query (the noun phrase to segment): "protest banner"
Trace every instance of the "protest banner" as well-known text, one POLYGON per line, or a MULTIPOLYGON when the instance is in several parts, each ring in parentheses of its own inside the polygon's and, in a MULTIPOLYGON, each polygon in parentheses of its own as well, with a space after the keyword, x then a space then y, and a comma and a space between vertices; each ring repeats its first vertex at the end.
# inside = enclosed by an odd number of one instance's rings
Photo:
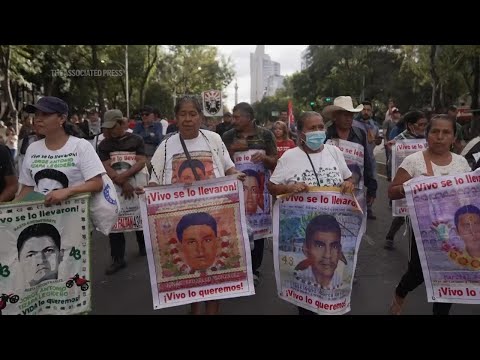
POLYGON ((366 218, 362 213, 357 203, 351 194, 341 194, 339 188, 325 187, 313 187, 307 192, 278 197, 274 207, 274 224, 273 228, 275 273, 279 297, 291 303, 319 314, 343 314, 350 311, 350 299, 359 246, 366 227, 366 218))
POLYGON ((335 146, 339 148, 343 154, 348 167, 352 173, 352 178, 356 189, 362 190, 364 187, 364 149, 362 145, 348 141, 340 139, 330 139, 325 143, 335 146))
POLYGON ((476 304, 480 303, 480 170, 458 175, 413 178, 404 185, 408 207, 422 268, 429 302, 440 302, 476 304))
POLYGON ((248 238, 243 198, 242 183, 233 176, 196 182, 192 185, 176 184, 172 185, 146 188, 144 196, 140 196, 140 201, 149 269, 154 308, 158 309, 202 301, 250 295, 254 294, 253 277, 251 267, 250 245, 248 238))
POLYGON ((246 211, 247 219, 254 233, 254 239, 256 240, 271 236, 272 232, 272 200, 267 188, 267 185, 270 178, 270 170, 266 169, 262 162, 256 163, 250 161, 253 155, 260 152, 265 154, 265 150, 247 150, 249 151, 235 152, 233 157, 236 168, 240 171, 244 172, 247 176, 243 183, 245 207, 246 211))
MULTIPOLYGON (((399 167, 405 158, 410 155, 419 151, 422 151, 426 149, 428 145, 427 144, 426 139, 405 139, 403 140, 396 140, 395 144, 392 147, 392 179, 394 178, 399 167)), ((397 217, 403 217, 408 215, 408 210, 407 206, 406 199, 402 199, 398 200, 392 200, 392 216, 397 217)))
MULTIPOLYGON (((128 199, 122 195, 122 190, 116 183, 115 185, 116 190, 120 203, 121 209, 119 213, 117 221, 111 231, 113 233, 135 231, 142 230, 142 226, 139 202, 138 197, 134 196, 128 199)), ((122 174, 136 164, 136 152, 110 152, 111 167, 119 174, 122 174)), ((133 186, 133 188, 146 186, 148 182, 148 170, 145 168, 136 174, 127 181, 133 186)))
POLYGON ((64 201, 61 205, 44 206, 44 201, 8 203, 0 205, 0 312, 4 315, 34 315, 53 314, 64 315, 77 314, 90 310, 90 236, 89 213, 89 195, 84 195, 64 201))

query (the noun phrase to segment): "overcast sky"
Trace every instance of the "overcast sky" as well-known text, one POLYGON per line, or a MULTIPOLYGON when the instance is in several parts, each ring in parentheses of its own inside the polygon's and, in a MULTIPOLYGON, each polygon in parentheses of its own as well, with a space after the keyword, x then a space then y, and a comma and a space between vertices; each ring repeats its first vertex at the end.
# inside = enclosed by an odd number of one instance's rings
MULTIPOLYGON (((238 101, 250 102, 250 53, 255 52, 256 45, 217 45, 219 52, 227 57, 230 56, 235 69, 238 87, 238 101)), ((301 64, 301 52, 309 45, 265 45, 265 53, 269 55, 272 60, 280 63, 281 75, 289 75, 300 70, 301 64)), ((227 95, 226 104, 231 111, 233 107, 235 98, 234 81, 226 88, 227 95)))

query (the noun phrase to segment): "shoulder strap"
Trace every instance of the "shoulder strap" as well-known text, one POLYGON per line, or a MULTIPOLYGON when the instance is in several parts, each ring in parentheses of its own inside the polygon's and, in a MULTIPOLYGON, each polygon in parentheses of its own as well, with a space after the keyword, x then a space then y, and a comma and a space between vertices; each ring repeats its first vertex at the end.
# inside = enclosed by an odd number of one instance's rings
POLYGON ((179 134, 180 141, 182 146, 188 162, 196 181, 199 181, 200 179, 200 178, 192 164, 191 157, 189 153, 185 143, 183 137, 179 134))
POLYGON ((428 152, 428 150, 422 151, 424 159, 426 165, 427 173, 428 176, 434 176, 431 161, 430 156, 428 152))
POLYGON ((306 154, 312 167, 312 169, 315 175, 317 181, 317 185, 320 187, 321 186, 319 180, 318 176, 312 161, 310 156, 309 156, 308 152, 304 151, 306 154))

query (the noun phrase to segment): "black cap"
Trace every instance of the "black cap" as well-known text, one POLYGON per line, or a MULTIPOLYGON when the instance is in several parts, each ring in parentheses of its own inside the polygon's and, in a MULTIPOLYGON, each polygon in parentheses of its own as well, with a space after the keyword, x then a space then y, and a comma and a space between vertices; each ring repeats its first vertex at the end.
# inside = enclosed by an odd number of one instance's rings
POLYGON ((141 112, 143 113, 147 113, 150 114, 155 112, 155 110, 152 106, 148 106, 148 105, 143 107, 141 112))
POLYGON ((25 109, 27 113, 35 113, 37 110, 46 113, 54 113, 63 114, 67 115, 69 111, 67 103, 60 99, 56 97, 46 96, 39 99, 35 105, 28 104, 25 109))

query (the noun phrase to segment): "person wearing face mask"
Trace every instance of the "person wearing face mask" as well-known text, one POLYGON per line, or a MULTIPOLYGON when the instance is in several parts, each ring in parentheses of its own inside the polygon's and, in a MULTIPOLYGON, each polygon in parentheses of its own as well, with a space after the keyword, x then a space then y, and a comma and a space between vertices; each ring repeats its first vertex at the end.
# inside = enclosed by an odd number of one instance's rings
MULTIPOLYGON (((341 151, 337 147, 328 144, 324 144, 326 138, 325 125, 322 117, 319 113, 312 111, 303 112, 297 122, 298 136, 298 146, 292 149, 287 150, 279 160, 268 184, 268 190, 274 197, 282 194, 303 192, 308 190, 309 186, 327 186, 340 187, 343 192, 349 192, 353 191, 354 187, 352 180, 352 173, 347 166, 345 159, 341 151)), ((299 315, 310 315, 315 313, 299 307, 299 315)))
MULTIPOLYGON (((428 122, 424 113, 420 111, 415 111, 408 112, 404 115, 403 122, 405 123, 406 129, 392 140, 387 143, 387 146, 391 149, 395 142, 400 140, 411 139, 425 139, 425 130, 428 122)), ((386 241, 384 248, 388 250, 393 250, 394 248, 393 244, 395 235, 405 222, 405 217, 394 217, 388 232, 386 236, 386 241)))
MULTIPOLYGON (((340 96, 334 99, 334 104, 326 107, 323 111, 323 115, 333 120, 333 124, 326 130, 326 139, 341 139, 362 145, 364 149, 367 149, 367 136, 364 130, 353 126, 353 115, 360 112, 363 108, 363 105, 359 105, 354 109, 352 100, 350 96, 340 96)), ((368 151, 364 151, 364 184, 367 189, 367 204, 372 205, 376 197, 377 185, 377 181, 374 176, 371 164, 371 159, 368 151)))

